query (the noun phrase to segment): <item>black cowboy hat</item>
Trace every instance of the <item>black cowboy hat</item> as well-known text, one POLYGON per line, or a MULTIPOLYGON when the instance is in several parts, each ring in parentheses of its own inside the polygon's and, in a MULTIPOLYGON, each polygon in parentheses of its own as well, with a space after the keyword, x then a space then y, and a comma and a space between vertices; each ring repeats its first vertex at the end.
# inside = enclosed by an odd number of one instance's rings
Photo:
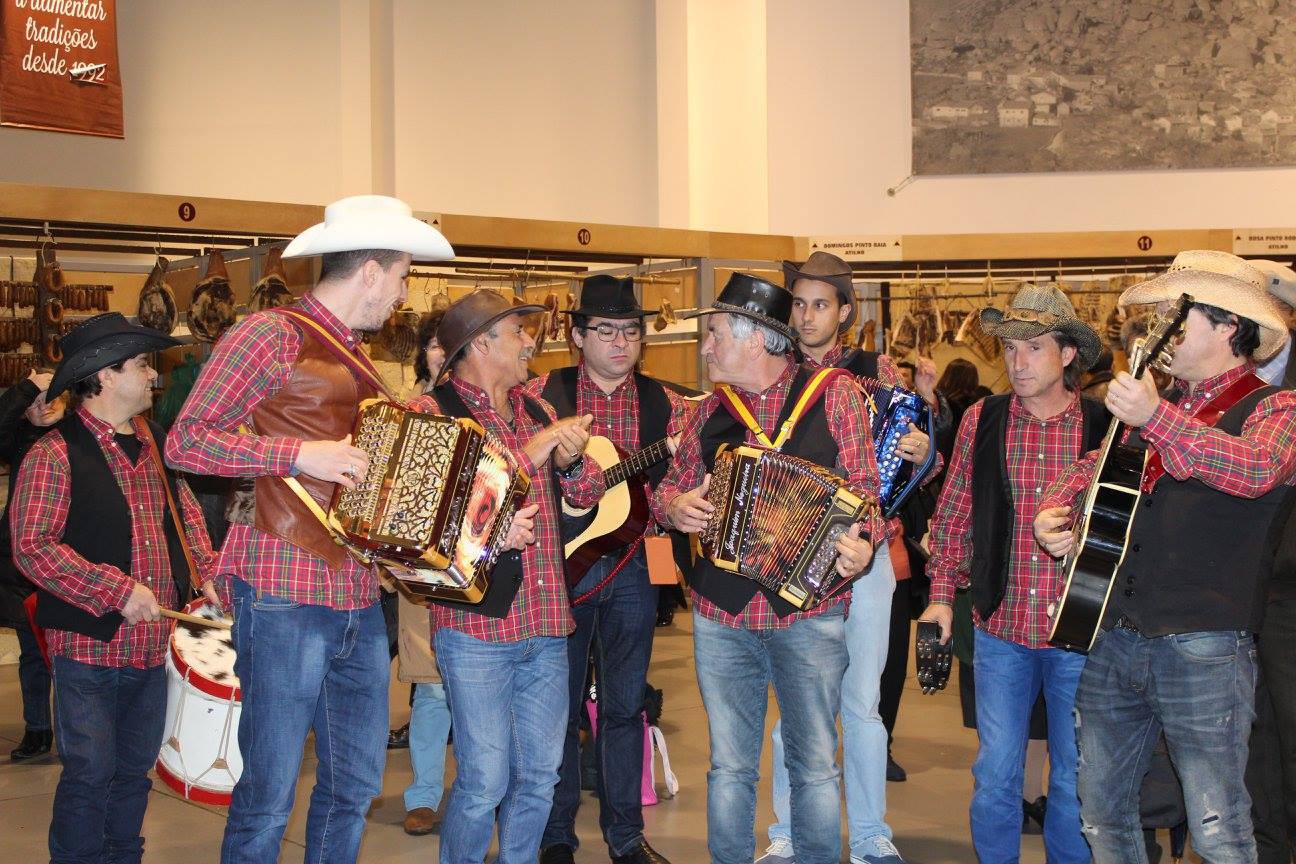
POLYGON ((789 291, 793 290, 794 284, 799 278, 824 282, 834 287, 840 303, 851 308, 846 320, 839 325, 839 332, 844 332, 850 328, 857 316, 852 268, 841 258, 821 250, 813 253, 804 264, 798 266, 790 261, 783 261, 784 284, 789 291))
POLYGON ((153 329, 131 324, 120 312, 108 312, 90 318, 78 325, 59 340, 59 346, 63 356, 55 371, 46 395, 46 400, 52 400, 76 382, 86 378, 103 369, 140 354, 161 350, 181 344, 178 340, 153 329))
POLYGON ((648 312, 639 305, 635 294, 633 277, 620 278, 607 275, 596 275, 583 280, 579 306, 574 309, 564 310, 562 314, 600 317, 612 319, 643 318, 648 312))
POLYGON ((742 315, 785 336, 796 346, 797 338, 789 324, 794 296, 787 289, 745 273, 734 272, 711 307, 685 313, 681 317, 689 318, 718 313, 742 315))
POLYGON ((546 307, 532 304, 522 305, 513 305, 501 294, 488 289, 479 289, 457 300, 446 311, 436 331, 437 340, 445 352, 445 360, 433 379, 434 383, 438 381, 458 356, 476 336, 490 328, 494 324, 512 315, 529 315, 545 311, 546 307))

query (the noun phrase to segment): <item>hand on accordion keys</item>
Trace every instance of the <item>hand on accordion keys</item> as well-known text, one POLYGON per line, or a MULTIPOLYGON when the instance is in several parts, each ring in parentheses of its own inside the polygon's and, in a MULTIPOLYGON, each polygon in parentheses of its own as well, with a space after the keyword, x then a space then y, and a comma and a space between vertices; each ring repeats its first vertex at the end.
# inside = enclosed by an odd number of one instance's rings
POLYGON ((345 489, 353 489, 366 475, 369 463, 368 453, 352 445, 350 434, 336 441, 302 441, 294 465, 296 471, 317 479, 342 485, 345 489))
POLYGON ((539 508, 539 504, 532 504, 517 510, 514 514, 504 545, 504 549, 522 551, 526 546, 535 542, 534 526, 535 516, 539 508))
POLYGON ((673 527, 682 532, 690 534, 701 533, 706 527, 716 507, 706 499, 711 483, 711 474, 706 474, 701 485, 692 490, 682 493, 671 500, 667 507, 667 516, 673 527))
POLYGON ((911 422, 908 426, 908 432, 900 438, 895 449, 896 455, 905 460, 919 465, 926 459, 930 446, 930 437, 911 422))
POLYGON ((837 540, 836 547, 837 554, 836 569, 843 578, 851 579, 863 572, 873 557, 873 547, 870 541, 861 537, 863 523, 855 522, 850 529, 837 540))

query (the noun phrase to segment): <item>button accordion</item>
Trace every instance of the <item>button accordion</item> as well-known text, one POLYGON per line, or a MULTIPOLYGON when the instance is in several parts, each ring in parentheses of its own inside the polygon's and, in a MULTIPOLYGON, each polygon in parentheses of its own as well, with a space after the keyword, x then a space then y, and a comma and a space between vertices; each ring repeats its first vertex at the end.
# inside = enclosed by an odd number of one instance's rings
POLYGON ((880 478, 879 499, 884 517, 891 518, 914 490, 918 488, 936 458, 934 418, 928 403, 920 395, 898 387, 888 387, 873 379, 861 377, 856 379, 863 390, 870 417, 872 436, 880 478), (927 457, 920 466, 903 459, 895 451, 902 436, 907 433, 910 422, 926 433, 931 441, 927 457))
POLYGON ((707 499, 716 509, 699 539, 703 552, 717 567, 751 579, 796 607, 805 611, 837 593, 850 582, 840 577, 835 568, 837 539, 872 509, 872 503, 852 493, 842 478, 828 469, 778 451, 757 447, 724 445, 718 449, 707 499))
POLYGON ((387 569, 412 592, 425 597, 474 603, 485 597, 491 571, 502 548, 514 514, 530 487, 530 480, 504 446, 475 421, 408 410, 390 401, 375 399, 361 403, 352 442, 369 456, 369 469, 364 480, 350 490, 337 487, 328 519, 347 542, 387 569))

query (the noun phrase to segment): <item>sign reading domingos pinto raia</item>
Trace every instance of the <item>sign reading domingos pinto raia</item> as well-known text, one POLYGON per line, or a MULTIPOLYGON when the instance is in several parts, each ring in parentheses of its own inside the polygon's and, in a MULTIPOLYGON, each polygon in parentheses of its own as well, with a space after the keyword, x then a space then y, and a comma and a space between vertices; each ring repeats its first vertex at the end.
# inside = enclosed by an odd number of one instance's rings
POLYGON ((118 64, 116 29, 116 0, 0 0, 0 125, 120 138, 124 137, 121 80, 118 64))

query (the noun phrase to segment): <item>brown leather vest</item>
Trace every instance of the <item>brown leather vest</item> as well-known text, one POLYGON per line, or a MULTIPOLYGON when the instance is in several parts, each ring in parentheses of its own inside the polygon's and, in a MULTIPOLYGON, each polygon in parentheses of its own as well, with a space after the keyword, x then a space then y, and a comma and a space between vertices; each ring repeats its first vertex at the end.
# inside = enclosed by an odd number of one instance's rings
MULTIPOLYGON (((279 391, 258 405, 251 415, 252 428, 258 435, 306 440, 337 440, 352 432, 360 400, 375 397, 376 392, 368 383, 363 384, 312 335, 303 332, 303 344, 289 380, 279 391)), ((331 568, 342 568, 349 555, 288 486, 279 477, 258 477, 255 482, 255 527, 324 559, 331 568)), ((336 484, 301 474, 296 478, 321 507, 328 510, 336 484)))

